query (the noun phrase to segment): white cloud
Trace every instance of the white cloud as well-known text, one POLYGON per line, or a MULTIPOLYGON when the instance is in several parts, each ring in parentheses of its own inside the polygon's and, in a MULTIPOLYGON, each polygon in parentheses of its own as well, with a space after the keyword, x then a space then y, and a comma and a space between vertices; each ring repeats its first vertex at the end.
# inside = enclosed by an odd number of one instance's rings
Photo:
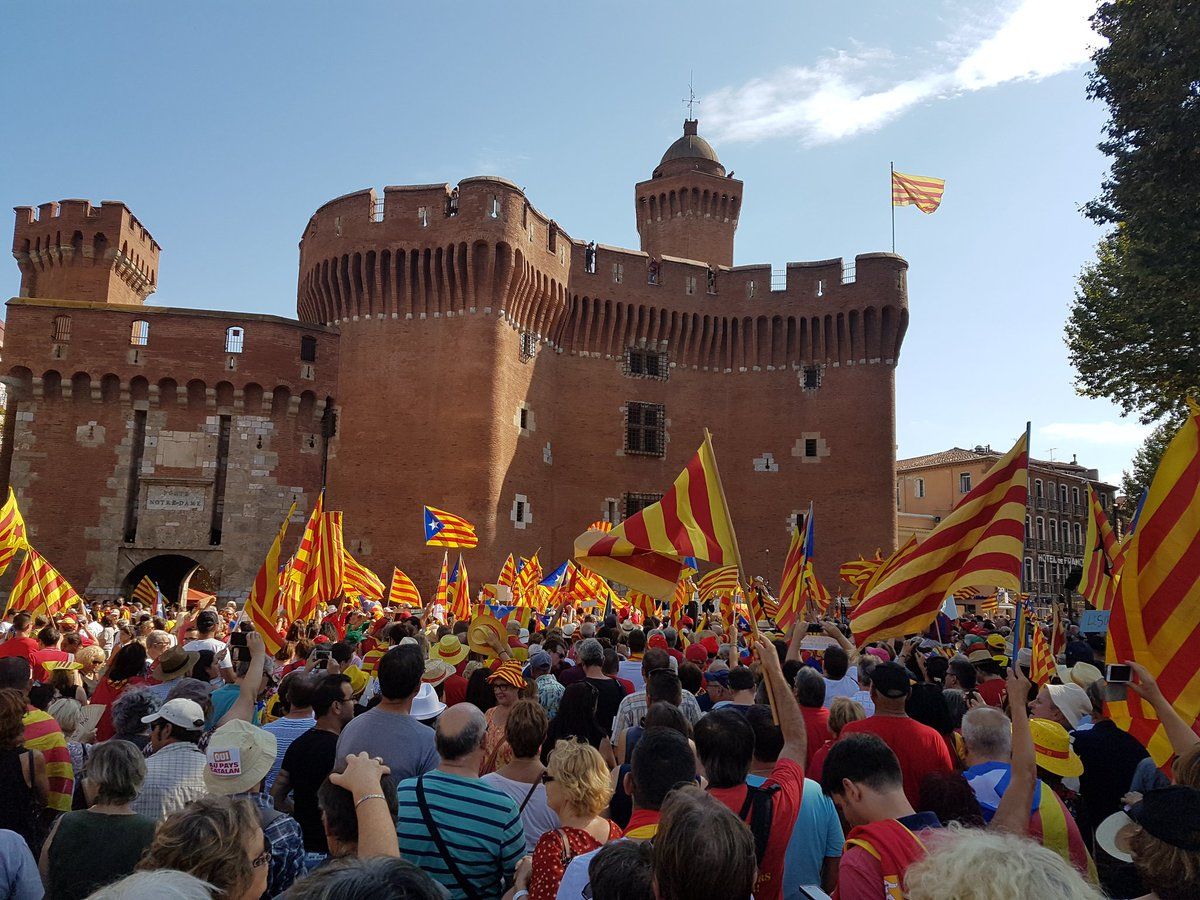
POLYGON ((751 141, 777 137, 798 137, 805 146, 827 143, 880 128, 920 103, 1015 81, 1041 79, 1085 63, 1098 39, 1087 24, 1097 0, 1019 0, 1008 15, 967 49, 961 34, 941 43, 938 49, 957 61, 948 66, 897 78, 888 70, 898 67, 888 51, 877 48, 856 48, 853 52, 839 51, 807 66, 788 67, 738 86, 723 88, 705 98, 706 128, 721 141, 751 141))
POLYGON ((1138 447, 1153 428, 1134 421, 1110 421, 1091 423, 1053 423, 1037 428, 1038 436, 1044 440, 1059 441, 1065 440, 1076 441, 1081 443, 1133 447, 1138 447))

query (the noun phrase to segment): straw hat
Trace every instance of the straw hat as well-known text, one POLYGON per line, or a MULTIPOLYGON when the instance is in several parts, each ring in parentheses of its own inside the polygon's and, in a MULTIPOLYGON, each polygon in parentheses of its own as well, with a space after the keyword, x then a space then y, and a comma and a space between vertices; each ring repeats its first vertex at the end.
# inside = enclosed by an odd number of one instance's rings
POLYGON ((1103 678, 1103 674, 1100 669, 1093 665, 1085 662, 1077 662, 1069 669, 1063 665, 1056 665, 1056 671, 1060 681, 1064 684, 1069 684, 1073 683, 1085 689, 1091 684, 1103 678))
POLYGON ((438 640, 431 649, 431 657, 452 666, 456 666, 466 658, 470 650, 462 644, 458 636, 453 634, 447 634, 438 640))
POLYGON ((491 614, 485 613, 472 618, 467 634, 469 650, 488 656, 495 655, 495 651, 488 639, 489 634, 494 636, 496 642, 503 646, 507 647, 507 636, 503 625, 491 614))
POLYGON ((423 721, 438 717, 446 708, 446 704, 438 698, 434 686, 427 682, 423 682, 410 708, 410 714, 413 718, 423 721))
POLYGON ((508 660, 499 665, 486 680, 491 684, 505 683, 518 689, 525 688, 526 682, 520 664, 513 660, 508 660))
POLYGON ((454 667, 438 658, 432 657, 426 662, 422 680, 423 683, 435 687, 445 681, 448 676, 454 672, 454 667))
POLYGON ((1077 777, 1083 773, 1083 764, 1071 746, 1069 734, 1061 724, 1047 719, 1034 718, 1029 721, 1035 750, 1037 765, 1054 774, 1064 777, 1077 777))
POLYGON ((189 674, 200 657, 199 651, 186 651, 182 646, 175 646, 165 651, 154 664, 151 669, 151 676, 160 682, 168 682, 185 676, 189 674))
POLYGON ((205 786, 209 793, 220 795, 232 795, 250 790, 263 780, 270 771, 277 755, 277 740, 275 735, 244 720, 233 720, 222 725, 213 732, 206 751, 207 765, 203 774, 205 786))

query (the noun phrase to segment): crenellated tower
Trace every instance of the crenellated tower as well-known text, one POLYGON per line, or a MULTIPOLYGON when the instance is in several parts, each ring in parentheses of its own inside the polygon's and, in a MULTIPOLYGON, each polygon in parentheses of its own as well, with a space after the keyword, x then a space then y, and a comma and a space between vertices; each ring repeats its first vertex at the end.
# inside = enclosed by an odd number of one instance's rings
POLYGON ((637 223, 642 251, 657 259, 665 255, 704 262, 713 266, 731 266, 733 262, 733 243, 741 205, 743 183, 727 174, 714 149, 697 131, 698 120, 686 119, 683 134, 667 150, 649 180, 638 183, 635 188, 637 223))
POLYGON ((67 199, 31 207, 16 207, 13 253, 21 273, 20 296, 41 299, 67 299, 116 304, 141 304, 156 288, 160 246, 124 203, 104 200, 98 208, 84 199, 67 199))

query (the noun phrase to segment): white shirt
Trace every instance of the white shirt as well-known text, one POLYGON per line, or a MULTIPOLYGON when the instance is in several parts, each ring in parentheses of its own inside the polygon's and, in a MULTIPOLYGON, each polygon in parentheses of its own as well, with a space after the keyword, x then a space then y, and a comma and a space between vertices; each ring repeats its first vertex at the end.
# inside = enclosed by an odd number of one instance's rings
POLYGON ((858 682, 858 673, 857 666, 850 666, 843 678, 836 680, 825 678, 825 699, 823 704, 827 709, 836 697, 851 697, 860 690, 858 682))
POLYGON ((642 659, 636 660, 623 660, 619 662, 618 676, 631 682, 634 686, 635 692, 644 690, 645 686, 644 676, 642 670, 642 659))
POLYGON ((203 638, 190 641, 185 645, 184 649, 190 651, 211 650, 220 668, 230 668, 230 663, 228 659, 228 646, 221 640, 214 638, 203 638))

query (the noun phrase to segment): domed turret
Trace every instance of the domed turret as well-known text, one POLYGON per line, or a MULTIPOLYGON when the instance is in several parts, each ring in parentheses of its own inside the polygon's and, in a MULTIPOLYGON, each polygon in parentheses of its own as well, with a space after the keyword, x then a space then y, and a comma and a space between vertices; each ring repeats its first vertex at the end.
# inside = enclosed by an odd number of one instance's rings
POLYGON ((733 261, 733 240, 740 211, 742 183, 729 176, 710 143, 699 135, 697 119, 686 119, 682 135, 670 145, 649 179, 636 185, 637 221, 642 250, 656 257, 666 255, 702 261, 711 265, 730 266, 733 261))

